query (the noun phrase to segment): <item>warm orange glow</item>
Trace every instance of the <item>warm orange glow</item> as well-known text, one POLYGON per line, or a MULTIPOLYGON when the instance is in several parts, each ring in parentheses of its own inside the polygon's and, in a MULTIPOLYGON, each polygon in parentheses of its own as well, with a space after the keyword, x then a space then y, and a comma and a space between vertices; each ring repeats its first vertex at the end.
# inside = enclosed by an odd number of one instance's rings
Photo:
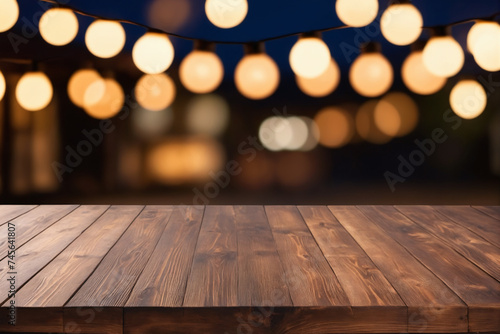
POLYGON ((106 78, 108 79, 98 79, 88 86, 84 95, 84 109, 89 116, 99 119, 105 119, 110 118, 119 113, 123 106, 125 98, 122 88, 114 79, 106 78))
POLYGON ((362 27, 370 24, 376 18, 378 11, 379 5, 377 0, 336 0, 336 12, 340 20, 345 24, 354 27, 362 27))
POLYGON ((226 129, 230 118, 229 106, 226 100, 221 96, 213 94, 209 94, 207 95, 199 95, 191 99, 186 109, 186 124, 188 129, 191 133, 210 136, 220 136, 226 129))
POLYGON ((28 72, 22 76, 17 85, 16 90, 16 98, 20 106, 29 111, 36 111, 41 110, 47 107, 51 101, 53 96, 53 88, 50 79, 42 72, 28 72))
POLYGON ((141 77, 137 83, 135 89, 135 96, 139 104, 144 108, 154 111, 159 111, 167 108, 172 104, 176 96, 176 88, 172 79, 164 73, 158 74, 146 74, 141 77))
POLYGON ((134 45, 132 52, 133 63, 136 65, 138 69, 145 73, 152 74, 156 74, 161 73, 167 70, 173 62, 175 51, 173 46, 168 36, 162 33, 148 32, 138 39, 134 45))
POLYGON ((223 65, 219 57, 214 52, 195 50, 186 56, 180 65, 179 74, 182 83, 189 91, 196 93, 209 93, 215 90, 221 83, 223 79, 224 73, 223 65))
POLYGON ((332 93, 337 87, 340 81, 340 70, 337 64, 334 59, 331 59, 330 65, 324 73, 319 76, 315 78, 307 78, 296 76, 296 80, 297 84, 301 91, 310 96, 315 97, 323 97, 328 95, 332 93))
POLYGON ((292 48, 289 55, 289 61, 293 71, 298 76, 309 78, 314 78, 319 76, 327 70, 331 62, 331 56, 329 48, 320 38, 314 37, 301 37, 292 48))
POLYGON ((355 117, 356 128, 358 133, 361 137, 369 142, 376 144, 382 144, 386 143, 390 141, 392 137, 385 134, 379 130, 375 123, 374 115, 375 109, 378 103, 378 100, 370 100, 361 105, 355 117))
POLYGON ((102 58, 110 58, 116 56, 123 48, 125 44, 126 36, 125 32, 121 24, 117 22, 108 20, 96 20, 91 23, 86 32, 85 37, 85 42, 90 52, 96 56, 102 58))
POLYGON ((207 0, 205 4, 205 11, 207 16, 211 23, 220 28, 226 29, 235 27, 239 25, 245 18, 248 12, 248 4, 247 0, 207 0))
POLYGON ((382 33, 387 40, 393 44, 398 45, 408 45, 416 41, 422 32, 423 20, 422 16, 417 8, 411 4, 391 4, 382 15, 380 25, 382 33))
POLYGON ((423 51, 423 61, 428 71, 437 76, 444 77, 450 77, 455 75, 462 69, 464 62, 464 53, 459 43, 450 36, 437 36, 431 38, 427 43, 423 51))
POLYGON ((0 101, 2 100, 5 94, 6 88, 6 83, 5 78, 2 72, 0 70, 0 101))
POLYGON ((500 70, 500 25, 496 22, 485 22, 481 21, 473 25, 469 32, 467 40, 468 48, 474 56, 476 63, 485 70, 493 72, 500 70))
POLYGON ((44 40, 53 45, 59 46, 68 44, 75 38, 78 32, 79 24, 76 16, 72 10, 64 8, 51 8, 44 13, 41 18, 39 24, 39 31, 44 40))
POLYGON ((437 76, 431 73, 423 63, 423 55, 422 51, 413 51, 406 59, 403 64, 401 72, 404 83, 412 92, 423 95, 428 95, 436 93, 443 88, 447 81, 446 78, 437 76))
POLYGON ((250 54, 245 56, 238 64, 235 71, 235 80, 236 86, 241 94, 250 99, 263 99, 268 97, 274 93, 278 86, 280 81, 280 74, 279 69, 273 59, 264 53, 258 54, 250 54))
POLYGON ((414 130, 418 122, 419 114, 418 107, 414 100, 411 97, 404 93, 398 92, 391 92, 382 98, 375 107, 374 116, 375 124, 380 131, 389 136, 394 137, 394 136, 399 137, 406 135, 414 130))
POLYGON ((16 0, 0 0, 0 33, 8 30, 12 28, 16 23, 19 17, 19 8, 18 4, 16 0))
POLYGON ((482 114, 487 104, 487 96, 485 91, 481 84, 474 80, 460 80, 453 88, 450 94, 450 104, 454 112, 461 117, 465 119, 472 119, 477 117, 482 114))
POLYGON ((68 83, 68 95, 70 99, 75 105, 79 107, 83 107, 84 103, 84 95, 88 86, 97 80, 102 79, 98 72, 93 69, 82 69, 75 72, 71 77, 68 83))
POLYGON ((388 91, 392 85, 393 81, 393 71, 392 66, 388 60, 381 54, 377 52, 371 52, 369 53, 361 54, 353 63, 350 69, 349 76, 350 82, 355 91, 364 96, 369 97, 374 97, 379 96, 388 91))
POLYGON ((344 146, 350 142, 354 134, 354 123, 350 114, 341 108, 337 107, 328 107, 323 109, 315 116, 314 120, 319 130, 319 143, 325 147, 336 148, 344 146))

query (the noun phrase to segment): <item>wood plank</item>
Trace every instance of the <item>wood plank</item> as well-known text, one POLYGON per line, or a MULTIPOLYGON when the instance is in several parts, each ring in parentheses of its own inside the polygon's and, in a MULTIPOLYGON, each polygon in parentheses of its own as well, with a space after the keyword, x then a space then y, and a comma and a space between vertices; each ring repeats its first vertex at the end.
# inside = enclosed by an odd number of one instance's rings
POLYGON ((237 255, 238 250, 235 217, 233 207, 229 206, 210 206, 206 208, 188 281, 183 306, 192 307, 238 306, 238 278, 237 255))
MULTIPOLYGON (((72 242, 100 216, 107 210, 109 206, 93 205, 83 205, 72 212, 36 236, 24 246, 17 250, 15 261, 18 269, 16 277, 16 286, 19 289, 32 277, 46 265, 72 242)), ((9 276, 8 271, 8 257, 0 262, 0 291, 8 291, 10 283, 6 280, 9 276)), ((4 296, 0 302, 5 303, 7 296, 4 296)))
POLYGON ((467 309, 463 302, 447 286, 425 267, 403 247, 372 222, 355 207, 345 206, 329 206, 330 210, 339 222, 350 234, 363 249, 373 262, 381 271, 396 290, 408 307, 408 332, 413 333, 419 332, 423 333, 468 332, 467 315, 467 309))
POLYGON ((288 206, 267 206, 265 209, 285 272, 287 283, 294 306, 351 306, 348 299, 336 277, 308 229, 296 207, 288 206))
MULTIPOLYGON (((325 206, 298 206, 299 210, 315 239, 343 287, 352 306, 403 306, 402 310, 406 318, 406 306, 392 286, 385 277, 362 249, 325 206)), ((405 327, 406 331, 406 321, 404 321, 405 327)))
POLYGON ((387 206, 362 206, 358 208, 390 236, 400 243, 411 253, 437 276, 467 304, 469 309, 469 331, 482 332, 492 331, 500 328, 500 283, 462 256, 403 215, 394 208, 387 206), (492 308, 487 311, 491 317, 496 317, 497 321, 480 322, 477 318, 477 306, 492 308))
POLYGON ((454 249, 459 253, 499 281, 500 281, 500 248, 491 244, 473 232, 458 224, 457 224, 447 217, 441 214, 429 206, 396 206, 396 209, 454 249))
MULTIPOLYGON (((169 221, 149 260, 139 278, 126 303, 126 307, 177 307, 182 306, 189 273, 204 212, 204 206, 175 206, 169 221)), ((135 317, 135 313, 131 311, 132 321, 142 322, 141 318, 135 317)))
POLYGON ((275 307, 284 306, 292 306, 292 302, 285 279, 285 275, 265 212, 263 206, 235 206, 234 208, 238 243, 238 306, 271 306, 275 307))
POLYGON ((465 227, 479 235, 498 247, 500 247, 500 222, 494 218, 467 206, 435 206, 436 210, 443 214, 457 223, 465 227))
POLYGON ((473 206, 473 208, 482 212, 498 220, 500 220, 500 206, 473 206))
MULTIPOLYGON (((27 242, 41 232, 78 207, 78 205, 48 205, 46 206, 40 206, 24 214, 9 222, 10 226, 15 225, 16 233, 16 248, 19 249, 27 242)), ((8 233, 7 235, 8 224, 4 224, 0 226, 0 249, 7 249, 8 233)), ((3 251, 0 260, 6 259, 7 253, 3 251)))
POLYGON ((79 333, 115 333, 122 330, 123 324, 122 316, 117 316, 121 307, 123 307, 164 230, 173 209, 171 206, 147 206, 135 220, 119 240, 107 254, 93 273, 65 306, 64 311, 64 324, 79 323, 82 313, 91 312, 96 308, 103 309, 95 313, 93 321, 86 324, 85 328, 79 327, 79 333))
POLYGON ((0 205, 0 225, 2 225, 11 220, 31 210, 36 207, 38 206, 36 205, 0 205))

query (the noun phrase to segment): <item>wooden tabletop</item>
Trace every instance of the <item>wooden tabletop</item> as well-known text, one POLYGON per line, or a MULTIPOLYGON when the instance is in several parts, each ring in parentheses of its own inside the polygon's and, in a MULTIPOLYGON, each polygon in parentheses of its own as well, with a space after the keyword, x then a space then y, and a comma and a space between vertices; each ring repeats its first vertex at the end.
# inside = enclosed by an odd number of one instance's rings
POLYGON ((20 206, 0 205, 0 289, 2 297, 0 332, 115 333, 285 333, 289 334, 326 333, 455 333, 500 331, 500 207, 436 206, 129 206, 74 205, 20 206), (7 297, 12 286, 17 290, 16 296, 7 297), (16 325, 9 325, 9 319, 15 319, 16 325))

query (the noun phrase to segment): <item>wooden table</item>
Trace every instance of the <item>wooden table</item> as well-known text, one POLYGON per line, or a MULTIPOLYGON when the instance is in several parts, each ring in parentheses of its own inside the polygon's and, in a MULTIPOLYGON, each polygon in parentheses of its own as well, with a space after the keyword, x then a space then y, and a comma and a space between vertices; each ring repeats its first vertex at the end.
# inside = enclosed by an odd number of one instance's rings
POLYGON ((113 206, 85 205, 11 206, 0 206, 0 246, 2 257, 0 269, 0 290, 3 296, 0 332, 112 333, 301 333, 430 333, 491 332, 500 331, 500 207, 424 206, 206 206, 113 206), (7 323, 12 299, 16 307, 16 327, 7 323), (7 299, 11 282, 17 290, 16 298, 7 299), (15 245, 16 251, 9 258, 7 251, 15 245))

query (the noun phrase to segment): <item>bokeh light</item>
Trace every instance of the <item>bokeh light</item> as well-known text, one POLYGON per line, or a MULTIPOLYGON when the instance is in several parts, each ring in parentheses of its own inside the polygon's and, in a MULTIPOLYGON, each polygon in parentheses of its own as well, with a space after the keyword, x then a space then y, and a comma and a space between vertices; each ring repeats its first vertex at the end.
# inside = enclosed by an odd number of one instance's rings
POLYGON ((329 48, 324 41, 316 37, 300 37, 298 41, 294 45, 291 50, 289 56, 289 62, 294 73, 298 76, 309 78, 314 78, 319 76, 326 71, 331 62, 331 56, 329 48))
POLYGON ((382 33, 387 40, 393 44, 398 45, 408 45, 416 41, 422 32, 423 20, 422 16, 418 9, 413 5, 408 3, 394 4, 389 6, 383 14, 381 18, 380 26, 382 33))
POLYGON ((105 20, 96 20, 91 23, 86 32, 85 37, 85 42, 90 52, 94 55, 101 58, 110 58, 116 56, 123 48, 125 44, 126 38, 125 30, 121 24, 115 21, 105 20))
POLYGON ((314 78, 307 78, 299 76, 296 76, 296 80, 297 84, 301 91, 310 96, 315 97, 323 97, 328 95, 332 93, 337 87, 340 81, 340 70, 337 64, 332 57, 330 64, 325 72, 314 78))
POLYGON ((280 74, 279 69, 273 59, 264 53, 258 54, 250 54, 243 57, 236 67, 235 74, 235 81, 237 88, 241 94, 250 99, 263 99, 268 97, 274 93, 278 86, 280 81, 280 74))
POLYGON ((191 6, 189 1, 183 0, 154 0, 149 4, 148 11, 148 19, 150 24, 156 28, 166 31, 177 31, 184 26, 190 17, 191 11, 191 6))
POLYGON ((377 127, 375 121, 374 117, 375 109, 378 103, 378 100, 369 100, 361 105, 358 110, 356 114, 355 121, 357 132, 363 139, 371 143, 378 144, 384 144, 390 141, 392 137, 385 134, 377 127))
POLYGON ((186 122, 187 128, 191 133, 212 136, 219 136, 225 131, 228 125, 230 115, 229 106, 226 100, 221 96, 213 94, 203 95, 193 97, 186 108, 186 122))
POLYGON ((472 119, 477 117, 482 114, 487 104, 487 95, 482 85, 474 80, 466 79, 458 82, 451 91, 450 96, 450 104, 454 112, 459 116, 465 119, 472 119))
POLYGON ((444 77, 450 77, 455 75, 462 69, 464 62, 464 53, 459 43, 450 36, 435 36, 428 41, 423 51, 423 61, 428 71, 437 76, 444 77))
POLYGON ((137 40, 133 47, 132 54, 133 61, 138 69, 145 73, 152 74, 156 74, 161 73, 167 70, 173 62, 175 51, 173 46, 168 36, 162 33, 148 32, 137 40))
POLYGON ((323 146, 331 148, 338 148, 344 146, 350 142, 355 133, 354 126, 354 122, 351 115, 346 111, 339 107, 326 107, 318 112, 314 118, 314 120, 319 130, 319 143, 323 146))
POLYGON ((179 71, 180 80, 185 87, 192 92, 201 94, 205 93, 209 93, 215 90, 222 82, 224 75, 224 67, 219 57, 215 53, 208 51, 195 50, 184 58, 180 66, 179 71))
POLYGON ((41 110, 47 107, 51 101, 53 96, 53 88, 50 79, 42 72, 35 71, 37 72, 28 72, 23 75, 16 86, 16 99, 21 107, 29 111, 36 111, 41 110))
POLYGON ((101 77, 97 71, 93 69, 80 69, 73 74, 69 80, 67 89, 69 98, 75 105, 79 107, 83 107, 84 103, 84 95, 88 86, 97 80, 101 79, 101 77))
POLYGON ((5 78, 2 72, 0 70, 0 101, 2 100, 5 94, 6 90, 6 83, 5 78))
POLYGON ((110 118, 119 113, 123 106, 125 99, 124 93, 122 88, 118 82, 111 78, 97 80, 90 84, 87 88, 84 95, 84 109, 87 114, 96 119, 105 119, 110 118))
POLYGON ((423 51, 414 51, 406 58, 402 66, 401 72, 403 81, 405 84, 412 92, 423 95, 428 95, 436 93, 443 88, 447 81, 446 77, 439 77, 430 72, 424 64, 423 59, 423 51))
POLYGON ((187 138, 175 138, 164 141, 152 147, 149 151, 146 158, 146 165, 148 173, 152 179, 161 183, 169 185, 189 184, 200 183, 209 181, 211 172, 220 170, 223 166, 225 158, 223 149, 217 141, 207 138, 189 137, 187 138))
POLYGON ((286 118, 278 116, 268 117, 260 126, 259 131, 259 139, 265 148, 271 151, 279 151, 285 149, 292 140, 293 135, 292 130, 286 118))
POLYGON ((399 137, 404 136, 413 131, 418 123, 419 115, 418 107, 414 100, 407 94, 400 92, 391 92, 382 98, 375 107, 374 116, 375 125, 385 134, 392 137, 399 137))
POLYGON ((206 0, 205 7, 205 11, 207 16, 211 23, 220 28, 228 29, 239 25, 245 18, 248 12, 248 4, 247 0, 206 0))
POLYGON ((308 128, 308 134, 307 139, 300 149, 298 150, 303 151, 310 151, 317 147, 317 146, 319 142, 319 135, 320 137, 319 129, 315 121, 307 117, 302 117, 300 118, 304 121, 308 128))
POLYGON ((170 108, 159 111, 153 111, 139 107, 134 109, 131 115, 132 123, 132 127, 135 135, 141 139, 146 140, 155 140, 164 136, 171 126, 174 118, 172 110, 170 108))
POLYGON ((485 70, 493 72, 500 70, 500 25, 496 22, 485 22, 481 21, 473 25, 468 34, 467 43, 469 49, 474 56, 476 63, 485 70))
POLYGON ((65 8, 51 8, 44 13, 41 18, 39 24, 39 30, 42 37, 45 41, 53 45, 60 46, 65 45, 74 40, 78 32, 79 25, 77 17, 72 10, 65 8))
POLYGON ((392 85, 393 81, 393 71, 392 66, 388 60, 380 53, 376 52, 363 53, 355 60, 350 69, 349 75, 349 79, 353 89, 361 95, 368 97, 374 97, 379 96, 388 91, 392 85))
POLYGON ((2 0, 0 3, 0 33, 8 30, 12 28, 16 23, 19 17, 19 8, 18 4, 16 0, 2 0))
POLYGON ((374 21, 377 15, 379 6, 378 0, 337 0, 335 8, 338 16, 341 21, 345 24, 354 27, 362 27, 367 25, 374 21))
POLYGON ((166 73, 162 73, 158 74, 144 74, 138 81, 135 88, 135 96, 138 103, 144 108, 154 111, 163 110, 172 104, 176 96, 176 89, 174 81, 166 73))

